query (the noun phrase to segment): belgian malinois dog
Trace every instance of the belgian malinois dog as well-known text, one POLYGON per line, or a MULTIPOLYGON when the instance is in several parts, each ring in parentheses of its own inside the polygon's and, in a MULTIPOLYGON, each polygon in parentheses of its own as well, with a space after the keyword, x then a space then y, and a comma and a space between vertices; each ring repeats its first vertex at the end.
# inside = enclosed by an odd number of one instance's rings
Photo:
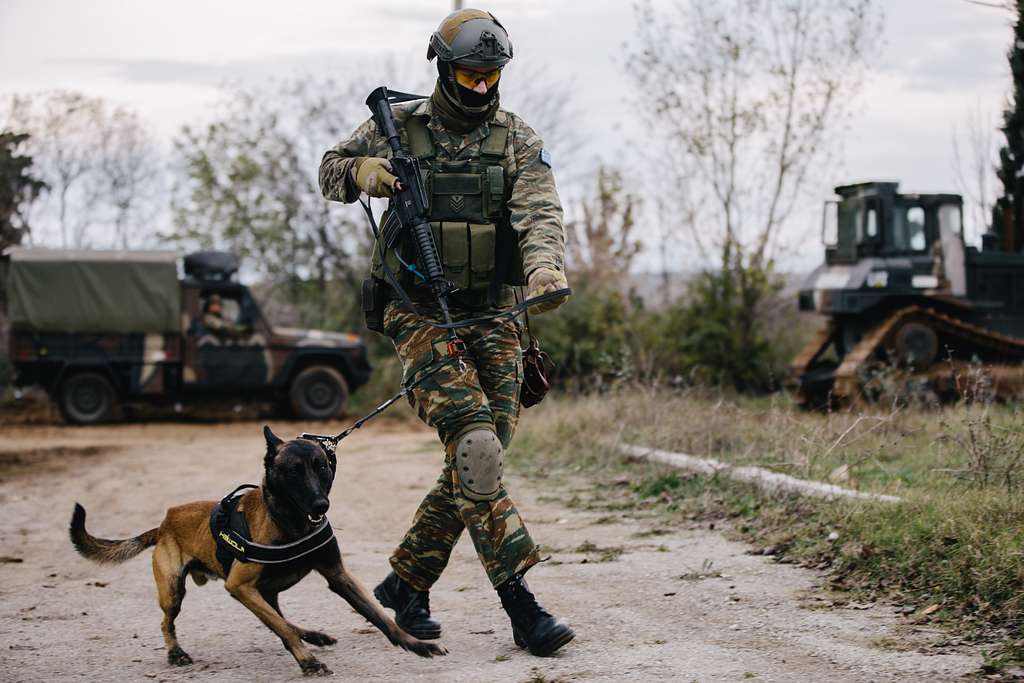
MULTIPOLYGON (((324 633, 301 628, 285 620, 278 603, 278 594, 296 584, 314 569, 327 580, 329 588, 347 601, 355 610, 385 634, 392 644, 425 657, 447 654, 443 647, 422 641, 402 631, 373 599, 361 583, 344 568, 336 537, 303 557, 279 565, 234 561, 226 573, 217 557, 217 546, 208 522, 217 502, 202 501, 169 508, 160 526, 127 540, 110 540, 93 537, 85 529, 86 511, 76 503, 70 526, 71 541, 82 556, 100 563, 121 563, 154 545, 153 568, 160 607, 163 611, 162 631, 171 665, 189 665, 193 660, 178 644, 174 624, 185 594, 185 578, 190 575, 198 586, 205 584, 209 577, 223 579, 230 594, 253 612, 268 627, 276 633, 307 675, 327 675, 332 672, 309 651, 302 641, 319 646, 335 644, 336 639, 324 633)), ((241 495, 239 506, 243 510, 253 542, 266 545, 283 545, 306 536, 319 525, 329 506, 328 496, 334 477, 332 464, 320 444, 301 439, 284 442, 264 426, 267 450, 264 461, 265 475, 261 486, 241 495)))

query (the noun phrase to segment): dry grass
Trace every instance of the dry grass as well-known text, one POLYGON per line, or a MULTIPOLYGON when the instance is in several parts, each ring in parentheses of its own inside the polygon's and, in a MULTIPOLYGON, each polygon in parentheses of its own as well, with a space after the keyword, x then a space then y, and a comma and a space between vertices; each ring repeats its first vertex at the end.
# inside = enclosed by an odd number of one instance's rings
POLYGON ((865 411, 846 411, 823 414, 799 411, 781 394, 762 399, 726 397, 699 390, 675 392, 637 388, 607 394, 573 397, 555 396, 534 414, 526 414, 523 426, 531 439, 541 438, 549 455, 557 458, 562 447, 571 448, 574 461, 582 450, 602 449, 626 442, 722 460, 736 464, 752 464, 804 478, 828 481, 852 488, 898 494, 911 490, 929 490, 967 483, 984 488, 998 485, 1013 491, 1024 474, 1024 434, 1020 409, 993 405, 966 405, 940 412, 876 406, 865 411))
POLYGON ((864 599, 882 596, 923 609, 938 604, 923 619, 944 621, 967 635, 999 642, 996 661, 1020 661, 1024 644, 1024 498, 1018 491, 1024 477, 1024 437, 1020 407, 974 404, 933 411, 878 406, 865 410, 819 414, 800 412, 781 395, 761 400, 727 397, 704 391, 671 392, 637 388, 606 394, 575 397, 554 396, 526 415, 511 458, 530 458, 532 470, 551 477, 562 471, 584 472, 608 498, 591 502, 595 509, 621 510, 630 505, 659 513, 657 525, 723 516, 733 519, 730 527, 783 561, 798 561, 830 571, 835 587, 857 591, 864 599), (849 501, 826 502, 765 495, 746 485, 680 473, 662 467, 625 462, 616 447, 624 441, 737 463, 758 465, 797 476, 830 481, 847 487, 899 495, 907 502, 897 505, 849 501), (623 499, 621 481, 628 480, 631 497, 623 499))

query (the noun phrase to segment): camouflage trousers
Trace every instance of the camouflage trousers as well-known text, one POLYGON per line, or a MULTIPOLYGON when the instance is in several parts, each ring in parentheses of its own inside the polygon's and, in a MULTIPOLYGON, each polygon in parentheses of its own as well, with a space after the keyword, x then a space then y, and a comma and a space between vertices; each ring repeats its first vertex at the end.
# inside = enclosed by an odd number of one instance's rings
MULTIPOLYGON (((442 573, 463 530, 467 528, 479 558, 493 586, 497 587, 516 573, 524 572, 539 561, 539 552, 503 484, 494 500, 477 502, 463 495, 457 468, 453 467, 455 445, 462 434, 479 427, 493 430, 505 448, 509 445, 518 421, 520 387, 522 376, 521 332, 513 320, 468 326, 457 331, 468 347, 464 370, 455 363, 447 364, 413 390, 408 399, 422 420, 436 430, 446 450, 445 465, 433 489, 423 499, 403 540, 389 560, 397 575, 418 590, 429 590, 442 573)), ((447 332, 433 327, 392 303, 385 311, 385 332, 391 337, 403 366, 405 382, 447 355, 447 332)))

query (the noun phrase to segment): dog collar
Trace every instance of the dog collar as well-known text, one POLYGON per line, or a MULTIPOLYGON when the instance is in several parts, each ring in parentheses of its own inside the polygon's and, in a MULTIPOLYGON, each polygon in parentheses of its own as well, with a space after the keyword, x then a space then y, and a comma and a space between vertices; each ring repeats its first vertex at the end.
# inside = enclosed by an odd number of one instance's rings
POLYGON ((326 518, 310 533, 295 541, 280 545, 267 545, 253 542, 243 511, 238 510, 238 504, 245 489, 257 489, 255 485, 243 484, 224 497, 211 513, 210 528, 217 545, 216 555, 227 576, 234 560, 264 564, 279 564, 294 561, 322 547, 334 538, 334 531, 326 518))

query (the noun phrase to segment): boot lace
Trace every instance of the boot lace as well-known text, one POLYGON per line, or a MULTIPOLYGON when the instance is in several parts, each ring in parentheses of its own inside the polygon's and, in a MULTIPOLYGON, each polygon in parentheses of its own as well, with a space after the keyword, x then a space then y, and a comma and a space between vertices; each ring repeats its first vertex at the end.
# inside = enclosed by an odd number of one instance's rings
POLYGON ((429 617, 430 611, 429 592, 423 592, 413 590, 409 606, 411 611, 424 612, 429 617))
POLYGON ((510 594, 511 603, 519 616, 532 622, 551 615, 539 605, 534 595, 523 580, 519 579, 512 586, 510 594))
POLYGON ((394 591, 395 600, 401 606, 400 610, 402 614, 410 616, 430 616, 429 592, 416 590, 396 576, 395 578, 394 591))

